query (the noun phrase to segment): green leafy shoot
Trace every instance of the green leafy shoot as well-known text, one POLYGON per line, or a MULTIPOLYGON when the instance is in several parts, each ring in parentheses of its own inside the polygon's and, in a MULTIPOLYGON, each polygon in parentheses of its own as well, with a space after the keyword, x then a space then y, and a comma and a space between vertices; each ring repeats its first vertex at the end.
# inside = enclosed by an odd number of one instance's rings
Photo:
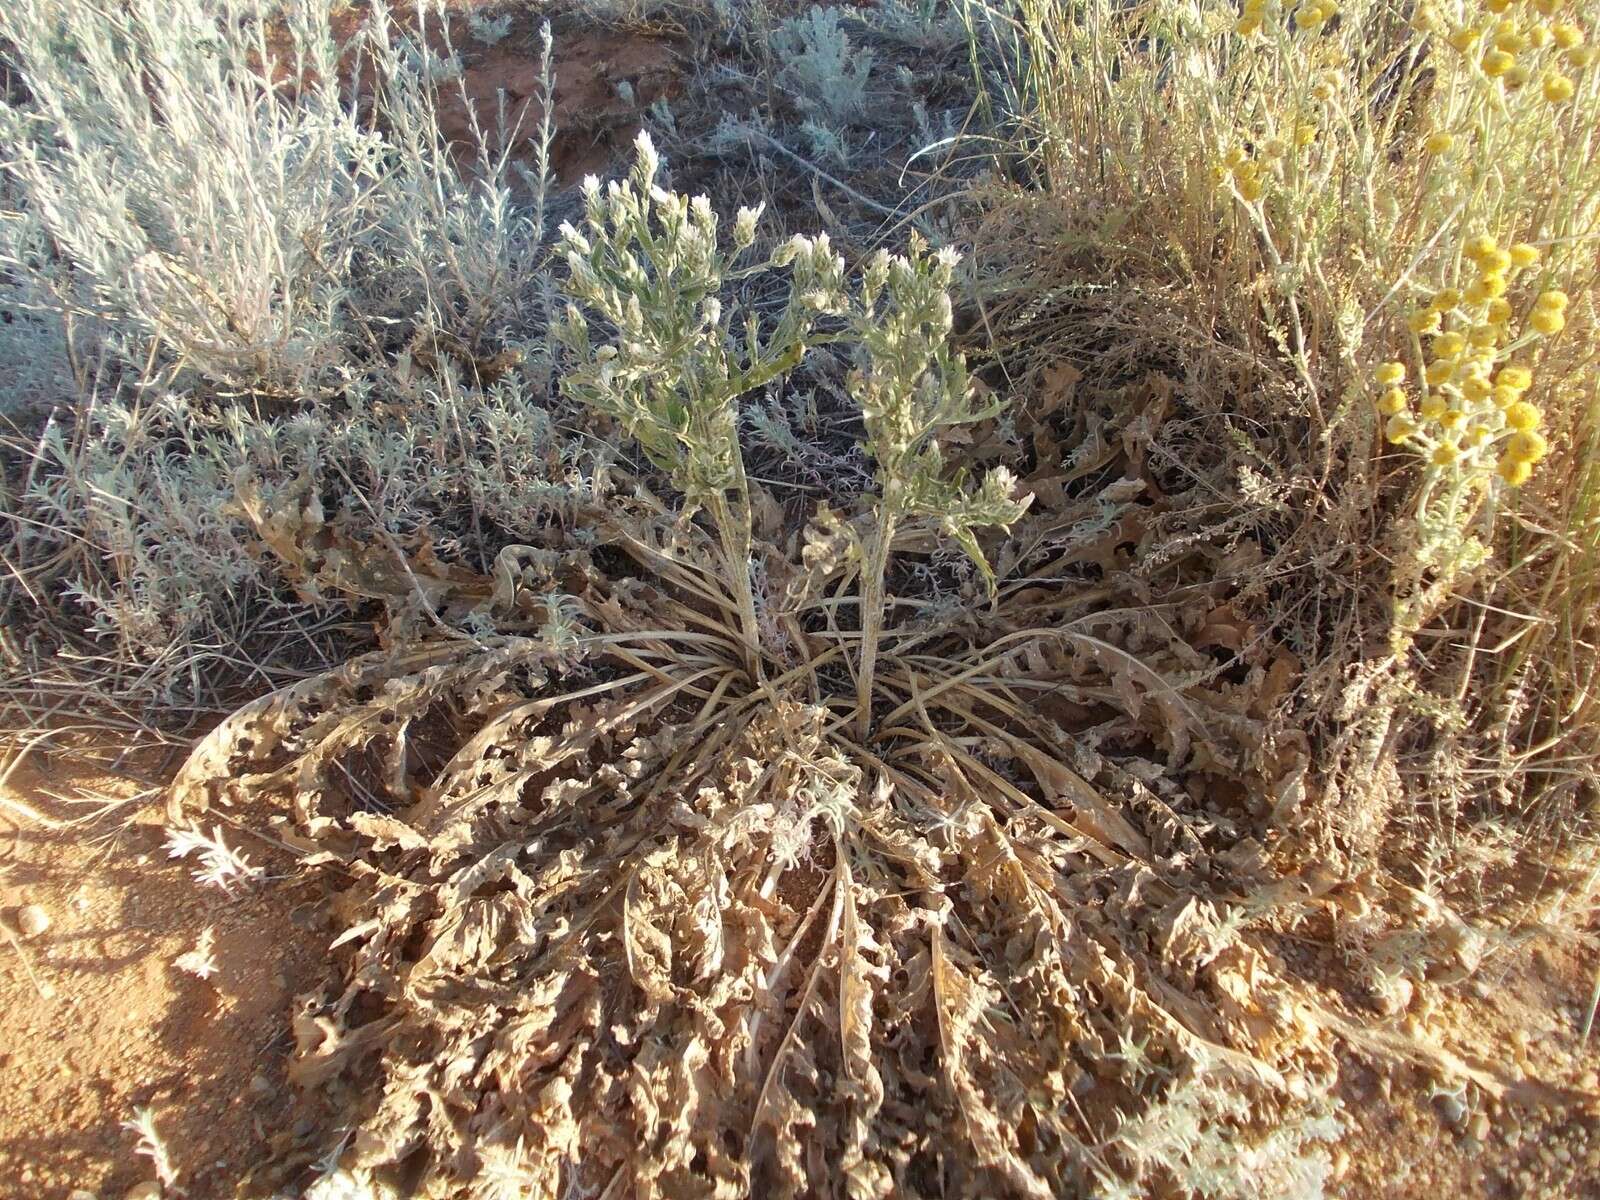
POLYGON ((1015 479, 1004 467, 990 471, 975 490, 967 490, 963 472, 948 474, 937 436, 942 429, 991 418, 1003 408, 999 402, 977 405, 964 358, 949 347, 953 316, 949 292, 957 255, 947 249, 930 254, 922 238, 912 236, 907 258, 879 252, 866 269, 852 326, 860 341, 862 361, 850 378, 851 393, 861 407, 868 435, 865 448, 876 460, 879 488, 876 526, 866 553, 862 584, 862 639, 858 677, 858 727, 864 736, 870 722, 870 701, 884 606, 884 576, 896 527, 907 517, 930 517, 967 552, 993 590, 994 576, 974 532, 984 526, 1008 526, 1024 513, 1029 499, 1014 500, 1015 479))
POLYGON ((659 158, 647 133, 637 138, 637 160, 627 179, 603 186, 593 176, 584 182, 586 213, 583 230, 563 224, 559 240, 570 270, 568 316, 559 333, 572 358, 562 384, 568 397, 616 421, 684 495, 689 514, 705 508, 717 527, 753 668, 761 639, 749 577, 751 526, 748 486, 737 438, 737 398, 798 366, 819 318, 844 312, 843 263, 825 238, 793 238, 764 260, 736 266, 754 244, 760 209, 742 209, 735 220, 731 251, 718 246, 718 219, 706 197, 686 198, 658 187, 659 158), (771 329, 763 330, 756 314, 725 312, 721 291, 732 281, 784 267, 791 269, 789 301, 771 329), (586 310, 608 327, 597 345, 586 310))

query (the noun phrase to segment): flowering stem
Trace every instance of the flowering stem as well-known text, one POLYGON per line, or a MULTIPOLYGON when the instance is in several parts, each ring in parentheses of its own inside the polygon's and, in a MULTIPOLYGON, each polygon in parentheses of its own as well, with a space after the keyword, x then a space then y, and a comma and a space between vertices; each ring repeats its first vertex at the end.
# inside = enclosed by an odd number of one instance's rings
POLYGON ((880 510, 879 523, 863 567, 861 589, 861 653, 857 679, 857 737, 863 741, 869 736, 871 724, 871 704, 877 653, 882 630, 882 619, 885 600, 884 583, 890 546, 898 516, 885 505, 880 510))
POLYGON ((709 506, 721 540, 728 584, 733 591, 745 655, 745 668, 753 683, 763 678, 759 621, 750 579, 750 564, 752 544, 752 521, 742 460, 735 455, 737 482, 735 490, 738 503, 730 506, 727 495, 719 492, 710 499, 709 506))

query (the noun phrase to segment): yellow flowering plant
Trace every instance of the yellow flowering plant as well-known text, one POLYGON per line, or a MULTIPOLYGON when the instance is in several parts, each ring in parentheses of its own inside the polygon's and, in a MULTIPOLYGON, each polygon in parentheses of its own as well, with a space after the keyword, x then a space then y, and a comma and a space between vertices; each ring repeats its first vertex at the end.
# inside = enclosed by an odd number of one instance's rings
POLYGON ((1600 227, 1600 178, 1592 131, 1600 125, 1600 73, 1593 69, 1593 14, 1575 0, 1429 0, 1404 9, 1381 0, 1243 0, 1243 6, 1158 0, 1130 18, 1106 0, 1090 0, 1082 20, 1052 0, 1016 0, 1017 17, 1028 33, 1029 96, 1037 124, 1039 164, 1052 184, 1128 210, 1165 201, 1194 219, 1155 232, 1190 278, 1213 288, 1218 308, 1241 304, 1238 327, 1262 326, 1287 358, 1323 441, 1349 435, 1374 363, 1401 362, 1416 382, 1403 410, 1388 381, 1372 381, 1388 441, 1415 450, 1423 466, 1410 509, 1428 528, 1448 519, 1470 543, 1466 554, 1440 553, 1438 539, 1424 535, 1393 583, 1397 595, 1436 586, 1482 553, 1475 540, 1493 536, 1492 505, 1469 538, 1464 524, 1482 509, 1477 500, 1437 504, 1447 475, 1478 499, 1526 484, 1538 462, 1529 439, 1513 442, 1496 406, 1496 367, 1540 358, 1572 317, 1562 286, 1586 288, 1593 269, 1593 230, 1600 227), (1073 63, 1116 63, 1102 75, 1075 71, 1073 63), (1128 47, 1156 43, 1171 52, 1142 58, 1128 47), (1202 189, 1213 207, 1192 211, 1202 189))
MULTIPOLYGON (((1521 308, 1526 319, 1516 322, 1518 306, 1505 299, 1507 292, 1535 274, 1543 258, 1537 246, 1522 241, 1503 248, 1491 234, 1476 234, 1460 246, 1460 257, 1472 276, 1465 288, 1443 287, 1407 316, 1409 357, 1419 366, 1414 397, 1404 386, 1410 371, 1401 359, 1382 361, 1371 372, 1374 400, 1387 442, 1413 451, 1427 465, 1416 502, 1419 555, 1426 566, 1448 575, 1480 564, 1489 553, 1485 540, 1469 533, 1469 523, 1500 490, 1523 487, 1549 451, 1540 408, 1525 397, 1536 380, 1529 365, 1542 340, 1562 331, 1569 299, 1560 289, 1543 289, 1521 308)), ((1492 528, 1494 505, 1489 504, 1487 525, 1492 528)))
MULTIPOLYGON (((1466 755, 1501 767, 1472 777, 1500 797, 1551 786, 1553 761, 1584 759, 1600 707, 1585 682, 1597 667, 1600 536, 1600 383, 1593 346, 1600 215, 1600 12, 1587 0, 1340 0, 1336 11, 1309 0, 1154 0, 1131 8, 1108 0, 1015 0, 1003 5, 1020 50, 1004 98, 1023 114, 1030 176, 1057 204, 1042 221, 1034 194, 1013 204, 1014 225, 1028 232, 1006 262, 1016 283, 984 312, 987 323, 1037 336, 1042 361, 1082 327, 1081 357, 1091 359, 1099 339, 1135 341, 1148 360, 1182 363, 1179 409, 1194 448, 1161 445, 1181 489, 1204 477, 1207 493, 1259 503, 1252 520, 1276 591, 1252 594, 1251 618, 1295 648, 1319 719, 1345 732, 1353 782, 1377 778, 1377 763, 1356 747, 1395 745, 1395 708, 1427 693, 1473 741, 1466 755), (1059 230, 1064 250, 1052 263, 1036 235, 1059 230)), ((1138 357, 1122 345, 1113 364, 1138 357)))
POLYGON ((1502 0, 1422 1, 1401 30, 1380 5, 1353 5, 1338 29, 1329 24, 1338 11, 1312 0, 1286 13, 1270 0, 1248 0, 1234 28, 1240 60, 1220 69, 1258 85, 1259 96, 1237 95, 1215 177, 1224 182, 1282 288, 1287 339, 1304 385, 1316 389, 1330 373, 1311 361, 1309 347, 1320 339, 1355 379, 1366 363, 1385 440, 1414 452, 1423 466, 1412 501, 1414 551, 1395 580, 1399 642, 1422 622, 1459 573, 1486 560, 1504 493, 1527 484, 1550 450, 1540 410, 1524 396, 1534 382, 1527 366, 1567 327, 1569 298, 1555 283, 1584 262, 1600 192, 1580 178, 1588 163, 1552 153, 1600 115, 1584 13, 1559 0, 1530 4, 1502 0), (1343 244, 1368 263, 1388 265, 1335 282, 1321 260, 1330 244, 1343 244), (1343 171, 1361 180, 1357 207, 1334 210, 1319 201, 1343 171), (1318 314, 1360 312, 1332 345, 1314 328, 1318 314), (1330 135, 1304 141, 1279 135, 1309 117, 1330 135), (1375 50, 1353 40, 1388 28, 1375 50), (1523 238, 1502 245, 1500 234, 1514 230, 1523 238))

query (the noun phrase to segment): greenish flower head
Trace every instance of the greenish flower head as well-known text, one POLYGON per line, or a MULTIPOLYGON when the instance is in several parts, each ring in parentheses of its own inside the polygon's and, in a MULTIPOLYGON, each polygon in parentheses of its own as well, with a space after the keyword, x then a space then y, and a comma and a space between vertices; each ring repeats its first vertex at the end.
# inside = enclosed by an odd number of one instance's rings
POLYGON ((736 398, 798 365, 817 317, 844 309, 843 264, 824 239, 793 238, 765 262, 736 266, 755 241, 760 209, 741 209, 735 221, 730 249, 718 246, 718 218, 705 197, 684 198, 656 185, 660 161, 647 134, 639 134, 635 165, 627 178, 602 186, 593 176, 584 183, 586 213, 582 229, 563 224, 559 240, 569 268, 567 318, 559 333, 573 359, 563 380, 568 396, 618 421, 657 466, 668 472, 694 508, 739 486, 736 398), (720 296, 725 282, 786 266, 792 270, 789 305, 769 330, 752 314, 743 314, 738 337, 720 296), (609 328, 597 337, 590 327, 592 318, 609 328))
POLYGON ((913 238, 906 258, 879 252, 866 267, 852 327, 860 343, 860 363, 851 376, 851 393, 861 406, 868 436, 865 447, 877 461, 882 523, 892 523, 907 515, 937 517, 943 530, 960 544, 992 584, 992 575, 973 531, 981 526, 1010 524, 1024 512, 1028 501, 1012 500, 1015 481, 1005 470, 990 471, 975 492, 966 490, 963 473, 947 475, 937 436, 941 429, 991 418, 1003 407, 999 402, 977 404, 963 357, 949 348, 953 319, 949 290, 958 256, 948 248, 930 254, 921 238, 913 238))

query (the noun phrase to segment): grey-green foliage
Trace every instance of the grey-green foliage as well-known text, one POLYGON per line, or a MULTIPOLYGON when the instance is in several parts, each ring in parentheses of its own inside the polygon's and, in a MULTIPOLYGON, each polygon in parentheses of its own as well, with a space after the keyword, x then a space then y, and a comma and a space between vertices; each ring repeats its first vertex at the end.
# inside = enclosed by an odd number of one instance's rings
MULTIPOLYGON (((242 527, 226 514, 233 494, 231 468, 258 450, 245 427, 210 429, 189 420, 189 405, 179 396, 144 397, 139 405, 108 400, 93 404, 78 427, 51 420, 39 438, 31 481, 17 498, 16 560, 27 566, 56 558, 66 570, 60 577, 43 565, 32 574, 31 585, 47 592, 59 585, 80 609, 87 630, 109 653, 146 664, 160 664, 172 653, 184 655, 195 634, 225 642, 224 625, 236 636, 246 608, 261 597, 262 574, 251 555, 242 527), (224 615, 218 597, 237 609, 224 615)), ((158 686, 155 694, 169 701, 173 696, 158 686)))
MULTIPOLYGON (((25 100, 0 106, 0 137, 11 153, 6 168, 19 193, 14 217, 38 225, 71 275, 74 303, 115 323, 130 363, 143 363, 152 337, 175 360, 221 382, 294 392, 315 391, 347 375, 352 348, 375 341, 374 318, 424 314, 473 334, 510 309, 536 270, 539 233, 510 205, 506 158, 482 151, 478 178, 461 174, 436 125, 432 87, 443 57, 397 31, 385 6, 375 5, 363 30, 342 45, 332 34, 332 0, 293 0, 269 6, 250 0, 135 0, 107 6, 88 0, 17 0, 0 11, 0 27, 26 85, 25 100), (344 55, 374 81, 374 121, 346 97, 344 55)), ((418 16, 438 19, 431 5, 418 16)))
MULTIPOLYGON (((344 611, 297 598, 234 503, 240 473, 249 474, 268 508, 293 494, 341 496, 326 515, 356 542, 428 535, 442 553, 474 558, 485 531, 528 541, 588 470, 549 429, 539 375, 548 275, 540 206, 512 202, 512 138, 486 113, 471 146, 448 146, 438 128, 434 79, 450 56, 401 31, 382 2, 365 8, 365 25, 341 43, 333 37, 334 0, 126 0, 20 0, 0 7, 0 30, 24 85, 0 109, 0 294, 14 319, 0 331, 5 401, 60 406, 44 427, 7 440, 28 466, 6 485, 0 613, 41 656, 4 664, 24 682, 67 663, 50 639, 87 632, 95 653, 74 666, 97 676, 96 693, 176 704, 199 699, 223 662, 243 669, 268 637, 309 647, 303 629, 344 611), (410 333, 466 348, 526 345, 526 370, 487 390, 459 376, 447 354, 424 370, 393 350, 410 333), (354 73, 369 83, 359 110, 341 87, 354 73), (236 391, 268 394, 271 405, 230 403, 236 391)), ((537 194, 549 128, 516 131, 533 142, 537 194)), ((415 15, 435 27, 443 11, 430 0, 415 15)))
POLYGON ((949 289, 957 256, 947 249, 930 255, 920 237, 913 237, 906 257, 875 254, 864 273, 851 327, 859 345, 857 367, 850 378, 850 394, 860 404, 867 432, 866 449, 876 462, 879 491, 876 526, 862 552, 861 653, 857 674, 858 730, 867 733, 885 605, 884 581, 896 532, 906 518, 931 518, 962 547, 993 587, 993 575, 977 539, 975 529, 988 525, 1007 526, 1023 513, 1028 500, 1014 500, 1015 480, 1003 467, 989 472, 976 490, 968 491, 961 475, 947 476, 938 437, 942 430, 995 415, 1000 406, 976 407, 964 360, 948 346, 953 320, 949 289))
POLYGON ((838 10, 813 6, 802 16, 789 19, 773 33, 773 49, 783 64, 779 81, 794 92, 800 105, 814 116, 835 124, 847 123, 863 114, 867 85, 875 57, 872 51, 856 47, 844 30, 838 10))
POLYGON ((869 19, 875 31, 901 42, 929 51, 946 51, 960 44, 967 38, 967 21, 962 0, 880 0, 871 11, 869 19))
POLYGON ((883 578, 896 530, 907 519, 933 520, 989 574, 975 531, 981 525, 1007 525, 1022 513, 1010 475, 997 469, 970 491, 959 473, 947 474, 937 439, 940 430, 992 416, 999 406, 977 406, 962 357, 950 349, 953 252, 931 253, 915 238, 906 257, 879 253, 869 263, 853 296, 846 288, 843 261, 824 237, 795 236, 764 257, 749 254, 757 238, 758 210, 740 211, 728 250, 719 245, 717 217, 706 199, 679 196, 656 185, 659 160, 647 134, 640 133, 637 162, 626 181, 585 184, 587 214, 583 231, 566 224, 561 231, 572 299, 562 331, 572 362, 562 383, 569 397, 619 422, 683 493, 690 509, 708 509, 723 545, 726 582, 733 590, 753 668, 761 650, 761 634, 750 586, 751 502, 738 435, 738 399, 797 367, 809 346, 827 342, 851 344, 858 358, 848 389, 861 408, 879 484, 874 531, 862 554, 860 717, 867 720, 883 605, 883 578), (788 296, 777 318, 764 325, 752 309, 729 310, 723 291, 732 282, 786 270, 788 296))
POLYGON ((866 449, 877 463, 881 520, 886 523, 910 516, 934 517, 988 577, 990 571, 975 537, 976 527, 1010 524, 1022 509, 1011 497, 1016 482, 1003 467, 992 471, 970 492, 961 473, 948 474, 937 436, 942 429, 984 420, 1001 412, 1000 402, 978 406, 963 358, 949 344, 953 320, 949 291, 957 256, 948 249, 929 255, 921 239, 913 234, 908 256, 875 255, 864 272, 853 326, 859 342, 861 362, 850 378, 850 391, 861 407, 867 431, 866 449))
POLYGON ((801 125, 800 132, 804 136, 806 149, 814 160, 838 168, 848 168, 852 158, 852 149, 843 132, 839 129, 809 116, 801 125))
POLYGON ((470 11, 467 16, 468 25, 473 37, 488 46, 494 46, 510 34, 514 24, 514 14, 510 12, 503 13, 497 16, 490 16, 478 11, 470 11))
POLYGON ((564 224, 560 240, 571 272, 566 286, 572 298, 561 334, 572 356, 562 387, 576 400, 617 420, 659 467, 668 471, 694 508, 743 485, 735 400, 795 366, 819 317, 844 310, 843 265, 825 238, 796 237, 766 258, 738 265, 754 241, 759 209, 740 210, 728 251, 718 245, 718 218, 705 197, 682 197, 655 186, 659 160, 647 134, 637 138, 637 160, 628 178, 603 187, 592 177, 584 183, 586 213, 583 230, 564 224), (778 319, 765 327, 754 313, 725 310, 722 295, 726 284, 784 266, 792 268, 789 298, 778 319), (613 334, 596 347, 584 309, 606 322, 613 334))
POLYGON ((36 229, 20 219, 5 217, 8 183, 0 177, 0 363, 6 374, 0 386, 0 417, 11 417, 34 407, 54 403, 69 395, 72 388, 67 341, 67 319, 46 274, 32 267, 49 256, 49 248, 35 236, 36 229))
POLYGON ((736 600, 740 630, 752 672, 759 670, 761 634, 751 579, 752 512, 738 437, 738 398, 797 366, 818 317, 844 310, 843 263, 825 239, 795 237, 768 258, 740 267, 737 260, 754 245, 759 209, 738 212, 729 252, 718 246, 718 219, 706 197, 690 199, 657 187, 658 158, 647 132, 639 133, 636 164, 625 181, 585 180, 585 228, 563 224, 560 241, 568 262, 570 303, 560 333, 572 360, 562 382, 567 396, 616 420, 684 494, 689 507, 709 509, 721 542, 726 580, 736 600), (728 283, 782 267, 791 267, 789 298, 780 316, 765 329, 754 312, 725 310, 721 293, 728 283), (609 326, 597 346, 584 308, 609 326))
POLYGON ((0 109, 0 136, 16 150, 10 169, 25 188, 25 215, 40 223, 85 279, 82 299, 99 312, 162 338, 230 380, 292 362, 296 379, 313 379, 337 358, 337 314, 364 213, 359 194, 379 174, 381 145, 345 117, 337 92, 336 55, 326 39, 306 39, 299 69, 313 80, 291 107, 246 66, 251 49, 265 50, 265 35, 232 3, 213 20, 198 4, 135 0, 125 8, 20 0, 0 15, 0 30, 15 46, 32 103, 0 109))
POLYGON ((411 544, 424 533, 445 557, 469 557, 484 527, 513 542, 535 542, 549 520, 565 518, 604 487, 604 464, 553 432, 543 398, 511 380, 489 390, 468 388, 446 376, 355 387, 348 411, 318 410, 273 420, 234 406, 220 410, 175 392, 93 402, 75 425, 53 418, 31 446, 35 465, 10 501, 9 563, 20 571, 0 598, 30 608, 28 594, 61 599, 100 648, 108 690, 171 704, 203 702, 218 664, 241 656, 270 635, 292 642, 295 629, 344 612, 340 596, 294 595, 237 502, 239 482, 247 477, 267 512, 306 511, 356 545, 411 544))
POLYGON ((624 181, 585 181, 585 226, 562 225, 560 244, 569 265, 567 320, 559 328, 570 357, 562 387, 573 399, 616 420, 698 509, 745 485, 737 432, 737 398, 796 368, 809 344, 848 341, 859 359, 848 386, 862 411, 868 435, 865 447, 877 462, 880 513, 886 522, 913 516, 934 517, 981 562, 971 529, 1014 520, 1021 510, 1009 497, 1014 481, 1001 469, 969 492, 960 474, 948 475, 937 439, 939 430, 995 416, 1000 404, 977 405, 963 358, 949 347, 954 251, 931 252, 915 237, 906 257, 880 252, 869 261, 853 297, 846 289, 843 261, 826 238, 796 235, 765 256, 752 255, 760 210, 741 209, 728 248, 719 245, 717 216, 706 198, 677 195, 655 184, 660 161, 647 133, 638 135, 636 165, 624 181), (787 271, 788 296, 777 318, 764 323, 752 309, 724 307, 727 285, 775 271, 787 271), (823 318, 841 318, 844 328, 818 334, 823 318), (597 335, 590 316, 606 323, 597 335))

